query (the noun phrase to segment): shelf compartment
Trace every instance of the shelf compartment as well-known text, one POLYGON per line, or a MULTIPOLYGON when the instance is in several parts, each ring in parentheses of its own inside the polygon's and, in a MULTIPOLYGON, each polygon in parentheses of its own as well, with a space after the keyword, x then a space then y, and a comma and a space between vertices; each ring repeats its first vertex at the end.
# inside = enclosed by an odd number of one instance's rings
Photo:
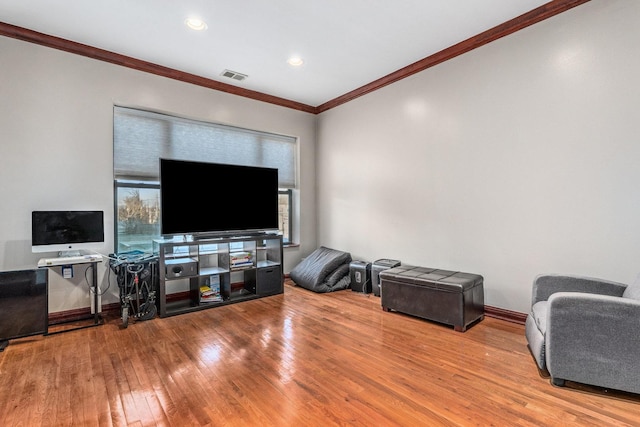
POLYGON ((200 270, 200 276, 209 276, 218 274, 222 274, 229 273, 230 270, 225 268, 217 267, 202 267, 200 270))
POLYGON ((258 261, 256 265, 257 268, 263 268, 270 267, 279 266, 281 265, 280 262, 273 261, 269 260, 261 260, 263 261, 258 261))

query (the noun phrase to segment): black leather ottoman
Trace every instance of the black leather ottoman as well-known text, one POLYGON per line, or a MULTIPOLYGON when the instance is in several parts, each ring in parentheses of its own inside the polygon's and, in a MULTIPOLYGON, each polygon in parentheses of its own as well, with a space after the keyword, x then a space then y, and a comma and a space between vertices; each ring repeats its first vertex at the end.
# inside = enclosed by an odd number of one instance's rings
POLYGON ((482 275, 405 265, 392 268, 380 272, 382 308, 386 311, 395 311, 446 324, 452 325, 456 331, 464 332, 469 325, 484 318, 484 303, 483 280, 482 275))

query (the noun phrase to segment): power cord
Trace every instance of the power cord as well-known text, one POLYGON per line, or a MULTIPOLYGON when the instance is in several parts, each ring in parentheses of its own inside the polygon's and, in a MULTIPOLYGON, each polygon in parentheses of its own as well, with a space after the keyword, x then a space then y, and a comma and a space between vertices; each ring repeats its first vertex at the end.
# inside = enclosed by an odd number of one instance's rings
MULTIPOLYGON (((84 278, 90 293, 95 293, 95 291, 93 290, 88 278, 87 273, 89 271, 93 272, 95 264, 91 264, 85 269, 84 274, 84 278)), ((107 286, 103 291, 96 293, 99 295, 97 296, 102 296, 106 294, 110 287, 110 282, 108 278, 107 282, 107 286)), ((99 287, 97 283, 95 285, 94 283, 96 291, 99 287)))

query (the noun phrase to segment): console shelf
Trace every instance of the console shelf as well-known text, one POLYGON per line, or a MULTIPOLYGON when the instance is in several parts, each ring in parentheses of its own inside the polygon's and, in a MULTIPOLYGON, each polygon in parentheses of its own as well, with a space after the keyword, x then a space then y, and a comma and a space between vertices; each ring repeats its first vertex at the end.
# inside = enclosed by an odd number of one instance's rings
POLYGON ((274 234, 261 234, 253 236, 230 236, 192 240, 178 239, 154 241, 154 252, 158 255, 160 276, 158 306, 159 317, 170 316, 283 293, 284 278, 282 264, 282 236, 274 234))

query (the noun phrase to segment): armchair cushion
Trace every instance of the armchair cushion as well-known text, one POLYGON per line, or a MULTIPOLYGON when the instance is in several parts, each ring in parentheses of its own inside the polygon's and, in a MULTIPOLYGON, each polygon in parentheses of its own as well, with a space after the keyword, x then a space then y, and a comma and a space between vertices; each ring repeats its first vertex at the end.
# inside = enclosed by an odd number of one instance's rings
POLYGON ((532 306, 531 316, 536 325, 537 329, 544 335, 547 329, 547 321, 548 305, 549 305, 548 301, 540 301, 532 306))

